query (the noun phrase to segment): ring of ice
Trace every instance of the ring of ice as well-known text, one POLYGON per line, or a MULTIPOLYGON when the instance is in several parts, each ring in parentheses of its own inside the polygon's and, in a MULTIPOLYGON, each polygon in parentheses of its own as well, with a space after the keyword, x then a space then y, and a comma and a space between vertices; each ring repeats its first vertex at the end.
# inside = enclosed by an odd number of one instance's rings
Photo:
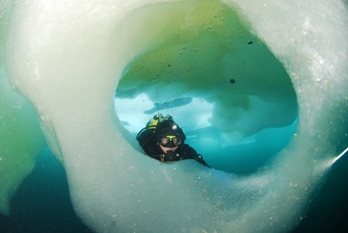
MULTIPOLYGON (((343 153, 348 144, 347 127, 348 94, 347 25, 347 7, 343 1, 270 1, 242 1, 232 0, 218 1, 112 0, 96 1, 92 0, 58 1, 39 0, 35 1, 2 1, 0 24, 1 65, 0 166, 0 211, 8 214, 10 199, 23 178, 31 171, 35 157, 45 144, 45 140, 54 154, 64 166, 68 177, 71 198, 76 212, 83 222, 96 232, 164 232, 242 232, 287 232, 294 228, 306 211, 331 166, 343 153), (299 109, 297 130, 289 145, 257 173, 249 176, 239 176, 203 167, 191 160, 173 164, 162 164, 143 155, 133 138, 123 127, 114 112, 113 99, 119 79, 127 66, 134 58, 170 41, 180 24, 173 20, 177 14, 189 22, 190 12, 205 4, 210 9, 223 6, 235 10, 244 21, 246 30, 251 31, 268 47, 284 66, 292 81, 297 97, 299 109), (11 85, 28 99, 31 103, 11 89, 11 85), (40 122, 38 126, 32 104, 38 114, 40 122)), ((199 84, 210 88, 208 81, 199 84)))

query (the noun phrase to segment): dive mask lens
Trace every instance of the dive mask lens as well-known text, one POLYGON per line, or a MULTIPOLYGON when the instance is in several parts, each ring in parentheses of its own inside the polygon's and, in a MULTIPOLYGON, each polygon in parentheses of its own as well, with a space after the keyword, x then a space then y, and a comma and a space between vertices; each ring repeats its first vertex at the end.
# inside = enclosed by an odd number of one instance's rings
POLYGON ((176 135, 166 135, 162 137, 160 137, 160 144, 165 147, 169 147, 170 148, 175 147, 181 144, 181 138, 176 135))

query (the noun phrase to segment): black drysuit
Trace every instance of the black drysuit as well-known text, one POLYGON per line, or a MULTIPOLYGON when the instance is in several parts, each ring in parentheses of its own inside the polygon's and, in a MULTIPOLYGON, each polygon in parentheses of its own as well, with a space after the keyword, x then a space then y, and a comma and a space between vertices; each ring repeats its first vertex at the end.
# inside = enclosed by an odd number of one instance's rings
MULTIPOLYGON (((205 166, 209 167, 205 161, 204 161, 202 156, 196 152, 193 148, 186 144, 180 144, 177 149, 173 152, 174 151, 169 151, 166 153, 163 152, 158 143, 158 140, 154 129, 144 129, 138 134, 137 139, 147 155, 155 159, 162 161, 177 161, 187 159, 193 159, 205 166)), ((182 134, 183 134, 182 130, 180 129, 182 134)))

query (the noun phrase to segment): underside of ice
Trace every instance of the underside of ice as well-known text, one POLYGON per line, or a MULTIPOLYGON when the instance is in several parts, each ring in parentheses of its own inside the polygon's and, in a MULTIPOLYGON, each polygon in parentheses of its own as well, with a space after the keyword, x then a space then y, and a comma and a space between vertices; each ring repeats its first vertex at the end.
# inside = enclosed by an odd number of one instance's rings
MULTIPOLYGON (((31 169, 35 157, 46 142, 67 173, 71 198, 75 211, 85 224, 97 232, 175 232, 287 232, 292 230, 305 213, 336 158, 348 145, 347 131, 348 85, 347 9, 343 1, 256 1, 218 0, 167 1, 153 0, 55 1, 40 0, 31 2, 3 1, 1 8, 1 64, 0 162, 1 212, 8 213, 9 200, 13 194, 6 184, 19 182, 31 169), (186 161, 175 163, 161 163, 144 155, 133 136, 151 116, 145 111, 153 108, 130 108, 124 116, 114 96, 120 99, 145 98, 153 103, 170 103, 178 99, 185 100, 175 118, 179 125, 185 125, 187 133, 198 137, 192 142, 216 169, 204 167, 194 161, 186 161), (256 168, 246 174, 237 174, 228 164, 225 153, 244 154, 250 161, 259 158, 256 152, 277 141, 277 133, 282 136, 286 127, 287 141, 256 168), (25 173, 12 176, 14 169, 25 166, 25 173), (17 159, 9 149, 17 146, 21 148, 17 159), (203 137, 207 131, 220 139, 203 137), (137 118, 140 109, 139 123, 132 123, 130 119, 137 118), (21 145, 13 143, 15 136, 21 145), (31 158, 20 163, 25 156, 31 158), (229 150, 221 150, 226 144, 229 150), (221 162, 213 162, 216 156, 221 162)), ((168 113, 181 104, 164 107, 157 107, 168 113)))

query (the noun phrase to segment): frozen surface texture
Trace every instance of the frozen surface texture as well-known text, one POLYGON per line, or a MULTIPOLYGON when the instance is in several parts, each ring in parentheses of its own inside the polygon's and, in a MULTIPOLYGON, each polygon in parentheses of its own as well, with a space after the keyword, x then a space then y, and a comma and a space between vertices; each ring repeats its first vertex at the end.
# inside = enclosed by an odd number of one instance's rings
POLYGON ((22 181, 32 170, 34 166, 36 157, 46 144, 40 128, 35 110, 28 100, 13 90, 8 80, 7 74, 5 52, 6 54, 6 38, 11 10, 11 3, 6 1, 2 1, 0 7, 0 96, 0 213, 8 214, 10 207, 9 203, 22 181))
MULTIPOLYGON (((15 1, 4 40, 7 49, 2 55, 11 84, 33 104, 39 115, 41 128, 52 151, 65 168, 68 178, 71 198, 77 214, 95 232, 164 232, 232 232, 288 232, 295 228, 307 209, 335 159, 348 145, 347 133, 348 87, 347 37, 347 9, 342 1, 239 1, 153 1, 149 0, 59 1, 36 0, 31 2, 15 1), (148 76, 158 75, 160 96, 149 96, 157 101, 166 101, 170 97, 199 96, 214 104, 212 123, 218 127, 230 123, 229 132, 238 132, 241 139, 264 128, 291 125, 298 115, 297 130, 289 145, 257 172, 247 176, 239 176, 201 166, 193 161, 165 164, 152 160, 141 153, 133 137, 125 130, 114 111, 114 93, 123 74, 133 70, 138 72, 128 78, 124 77, 125 87, 122 91, 124 95, 135 95, 150 88, 148 76), (219 81, 223 77, 231 83, 231 65, 239 78, 234 83, 240 86, 233 95, 219 81), (165 64, 151 73, 140 72, 141 62, 146 65, 152 58, 155 63, 161 58, 165 64), (176 75, 168 72, 168 64, 175 69, 176 75), (245 60, 247 68, 241 68, 240 60, 245 60), (232 104, 232 113, 225 108, 232 104), (296 94, 298 109, 293 99, 296 94)), ((8 77, 2 72, 3 81, 8 77)), ((14 130, 15 135, 20 135, 20 131, 14 130)))

